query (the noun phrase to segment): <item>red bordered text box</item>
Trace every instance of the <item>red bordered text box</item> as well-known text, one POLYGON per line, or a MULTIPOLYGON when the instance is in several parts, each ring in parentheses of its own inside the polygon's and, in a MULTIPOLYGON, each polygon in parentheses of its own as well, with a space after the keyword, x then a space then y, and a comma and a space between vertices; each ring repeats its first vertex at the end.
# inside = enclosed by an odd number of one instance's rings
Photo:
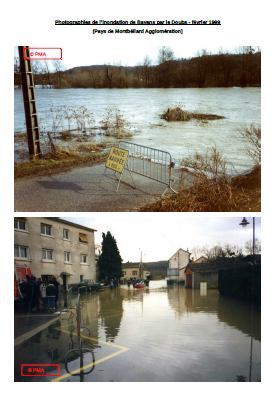
POLYGON ((21 375, 24 376, 60 376, 60 365, 56 364, 21 364, 21 375), (50 366, 54 366, 58 367, 58 374, 27 374, 23 374, 23 366, 32 367, 32 370, 35 367, 41 367, 50 366))
POLYGON ((24 50, 23 55, 25 60, 62 60, 62 48, 29 48, 27 47, 22 50, 24 50), (60 50, 60 57, 54 58, 43 57, 41 58, 32 57, 28 58, 26 57, 25 52, 26 49, 33 50, 40 50, 40 51, 53 49, 54 50, 60 50))

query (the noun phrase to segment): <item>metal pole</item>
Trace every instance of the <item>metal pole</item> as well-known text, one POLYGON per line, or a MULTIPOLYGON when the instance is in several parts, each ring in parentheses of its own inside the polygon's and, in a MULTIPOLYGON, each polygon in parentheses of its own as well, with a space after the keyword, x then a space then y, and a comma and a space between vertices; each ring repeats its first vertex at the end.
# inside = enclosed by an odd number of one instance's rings
POLYGON ((140 266, 140 278, 142 281, 142 249, 141 251, 140 266))
POLYGON ((31 64, 29 46, 18 46, 19 51, 20 65, 22 80, 22 87, 24 103, 25 114, 26 122, 29 153, 30 158, 33 158, 37 156, 41 157, 42 155, 41 151, 40 134, 38 122, 37 108, 36 107, 35 90, 31 64), (28 60, 23 57, 25 56, 28 60))
POLYGON ((253 217, 253 264, 255 264, 255 217, 253 217))
POLYGON ((250 359, 249 378, 249 382, 251 382, 252 370, 252 358, 253 340, 253 336, 254 314, 254 275, 255 255, 255 217, 253 217, 253 257, 252 276, 252 289, 251 316, 251 335, 250 354, 250 359))
POLYGON ((177 285, 179 285, 179 249, 178 252, 178 259, 177 257, 178 261, 178 265, 177 268, 178 266, 177 273, 177 285))

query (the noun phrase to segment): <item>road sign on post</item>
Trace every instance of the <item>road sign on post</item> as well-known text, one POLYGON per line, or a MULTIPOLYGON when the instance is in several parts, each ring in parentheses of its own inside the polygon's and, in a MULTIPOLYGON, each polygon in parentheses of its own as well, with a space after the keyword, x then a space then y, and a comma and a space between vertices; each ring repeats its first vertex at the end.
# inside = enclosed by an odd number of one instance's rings
POLYGON ((110 154, 109 152, 108 158, 105 165, 106 167, 111 169, 117 172, 122 173, 126 161, 129 153, 129 151, 125 150, 115 147, 111 147, 110 154))
MULTIPOLYGON (((106 167, 100 181, 102 180, 106 170, 108 168, 112 170, 116 173, 120 173, 119 181, 118 184, 116 192, 118 191, 119 186, 121 178, 126 161, 129 154, 129 151, 121 148, 115 147, 111 147, 105 166, 106 167)), ((131 176, 132 180, 133 180, 132 176, 131 176)))

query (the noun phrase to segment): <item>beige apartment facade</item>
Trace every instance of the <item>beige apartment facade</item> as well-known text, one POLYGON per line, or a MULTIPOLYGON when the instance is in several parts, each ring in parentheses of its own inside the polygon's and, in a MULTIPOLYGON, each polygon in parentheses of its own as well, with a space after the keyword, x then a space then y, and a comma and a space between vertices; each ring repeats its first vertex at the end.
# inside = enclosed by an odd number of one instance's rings
POLYGON ((77 288, 79 282, 84 279, 96 279, 95 250, 95 241, 94 234, 96 230, 61 219, 57 218, 29 217, 25 218, 20 218, 14 217, 14 266, 25 265, 29 266, 34 276, 49 279, 52 275, 56 276, 63 289, 66 290, 70 287, 77 288))

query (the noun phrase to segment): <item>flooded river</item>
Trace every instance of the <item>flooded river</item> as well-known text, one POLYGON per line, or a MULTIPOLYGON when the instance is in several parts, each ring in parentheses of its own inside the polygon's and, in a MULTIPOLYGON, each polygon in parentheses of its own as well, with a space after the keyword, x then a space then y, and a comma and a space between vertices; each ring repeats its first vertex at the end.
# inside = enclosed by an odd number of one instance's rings
MULTIPOLYGON (((88 373, 92 364, 92 358, 89 352, 84 354, 83 366, 90 367, 83 370, 86 374, 72 376, 67 373, 64 364, 65 355, 70 349, 77 348, 77 337, 73 334, 73 342, 70 341, 69 331, 76 323, 65 315, 47 328, 15 348, 15 381, 46 381, 52 378, 36 378, 20 377, 20 363, 60 364, 61 372, 56 381, 135 382, 214 382, 261 381, 261 317, 260 308, 256 307, 252 310, 250 305, 242 301, 220 297, 217 290, 210 290, 201 295, 199 290, 186 289, 182 286, 167 286, 164 280, 151 282, 149 288, 135 289, 124 286, 112 290, 108 289, 98 293, 87 294, 87 303, 82 307, 82 326, 88 327, 82 329, 83 347, 92 349, 96 362, 92 372, 88 373)), ((79 373, 79 359, 75 353, 74 359, 70 357, 68 364, 69 371, 79 373)))
MULTIPOLYGON (((208 88, 200 89, 196 88, 186 89, 66 89, 59 90, 37 88, 36 96, 38 113, 41 120, 41 129, 45 132, 52 129, 52 122, 49 116, 51 107, 65 106, 69 107, 73 106, 78 107, 85 106, 93 115, 97 127, 105 112, 111 107, 118 108, 122 114, 131 125, 135 134, 128 140, 144 145, 164 150, 171 153, 177 165, 182 158, 197 153, 204 154, 209 147, 216 146, 229 162, 233 163, 238 172, 246 171, 252 166, 252 162, 243 151, 244 146, 238 132, 254 123, 257 127, 261 125, 261 88, 208 88), (210 121, 203 123, 194 120, 186 122, 168 122, 159 118, 168 108, 183 106, 187 111, 220 115, 226 117, 221 120, 210 121)), ((22 91, 18 89, 14 90, 15 99, 15 118, 14 127, 15 133, 24 132, 24 125, 25 121, 23 103, 22 91)), ((108 139, 99 135, 96 139, 92 137, 92 141, 99 141, 108 139)), ((17 151, 19 145, 15 145, 17 151)))

